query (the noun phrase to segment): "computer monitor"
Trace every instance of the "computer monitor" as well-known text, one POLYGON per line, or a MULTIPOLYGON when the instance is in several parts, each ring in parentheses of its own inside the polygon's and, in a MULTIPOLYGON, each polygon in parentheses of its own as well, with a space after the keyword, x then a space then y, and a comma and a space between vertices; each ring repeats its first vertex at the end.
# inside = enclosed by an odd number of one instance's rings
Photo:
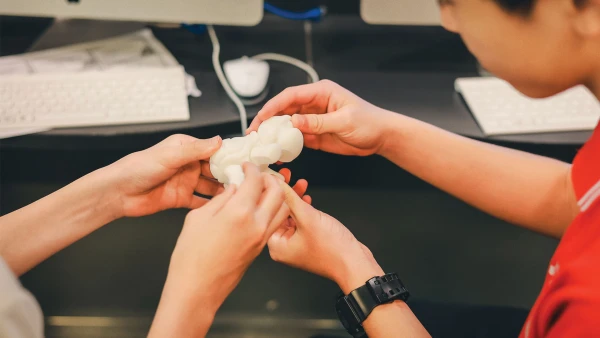
POLYGON ((257 25, 263 18, 263 0, 126 0, 0 0, 0 14, 20 16, 35 16, 69 18, 97 19, 152 22, 187 23, 193 24, 197 23, 221 25, 249 26, 257 25))
POLYGON ((440 17, 439 6, 436 0, 361 0, 360 9, 361 16, 364 21, 369 24, 384 25, 422 25, 429 26, 440 25, 440 17))

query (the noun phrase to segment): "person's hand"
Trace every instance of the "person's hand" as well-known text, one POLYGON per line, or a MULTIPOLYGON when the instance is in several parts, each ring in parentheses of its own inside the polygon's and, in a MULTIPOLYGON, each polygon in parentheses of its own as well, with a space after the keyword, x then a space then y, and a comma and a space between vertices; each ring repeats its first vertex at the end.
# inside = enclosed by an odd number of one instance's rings
MULTIPOLYGON (((296 183, 292 188, 297 194, 299 196, 306 202, 310 204, 311 204, 312 200, 312 199, 309 195, 305 195, 306 192, 308 187, 308 182, 304 179, 299 179, 296 183)), ((291 182, 291 175, 292 175, 291 171, 287 168, 282 168, 279 172, 283 177, 285 182, 289 185, 291 182)))
POLYGON ((108 171, 108 176, 113 178, 108 184, 114 185, 116 203, 119 209, 119 216, 131 217, 148 215, 164 210, 174 208, 186 208, 195 209, 205 204, 207 199, 194 195, 195 193, 213 197, 222 186, 211 177, 207 160, 220 148, 222 141, 219 136, 209 139, 199 139, 185 135, 173 135, 152 147, 129 155, 102 169, 108 171))
POLYGON ((263 249, 271 235, 289 215, 289 210, 284 203, 284 193, 281 186, 288 186, 271 175, 260 173, 256 166, 247 163, 243 165, 245 178, 239 189, 232 185, 201 208, 191 211, 188 215, 172 256, 167 279, 151 335, 158 337, 199 337, 205 334, 215 313, 224 300, 239 282, 251 263, 263 249))
POLYGON ((364 283, 372 277, 383 275, 383 271, 379 266, 368 248, 358 241, 350 231, 336 219, 314 208, 304 201, 290 188, 283 185, 285 193, 285 200, 294 221, 294 226, 281 226, 270 238, 268 244, 270 254, 273 260, 325 277, 337 283, 344 292, 348 293, 364 283))
POLYGON ((323 80, 316 83, 288 88, 265 104, 250 126, 247 132, 256 131, 262 122, 275 115, 292 115, 292 121, 294 126, 302 131, 304 135, 305 145, 310 148, 338 154, 366 156, 380 152, 385 138, 385 131, 388 125, 387 119, 394 114, 372 105, 344 88, 328 80, 323 80))
MULTIPOLYGON (((220 147, 223 141, 218 136, 207 140, 185 135, 172 135, 156 145, 145 150, 133 153, 102 169, 109 174, 106 176, 112 178, 106 182, 115 188, 110 190, 115 192, 109 197, 115 200, 117 212, 117 217, 132 217, 148 215, 167 209, 178 208, 196 209, 207 203, 208 199, 195 195, 213 196, 223 190, 223 185, 216 181, 210 171, 209 159, 220 147)), ((293 188, 302 197, 306 191, 307 185, 306 180, 299 180, 293 188)), ((288 184, 291 178, 291 173, 287 168, 280 171, 288 184)))

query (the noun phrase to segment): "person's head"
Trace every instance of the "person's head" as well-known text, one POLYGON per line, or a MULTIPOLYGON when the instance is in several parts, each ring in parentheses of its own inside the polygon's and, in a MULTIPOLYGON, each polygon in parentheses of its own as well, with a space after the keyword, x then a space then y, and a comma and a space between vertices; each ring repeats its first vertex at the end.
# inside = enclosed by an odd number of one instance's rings
POLYGON ((600 39, 600 0, 438 0, 441 6, 442 25, 447 29, 461 35, 467 46, 485 68, 497 76, 506 80, 523 93, 532 97, 547 97, 581 83, 588 85, 598 93, 600 82, 600 39))

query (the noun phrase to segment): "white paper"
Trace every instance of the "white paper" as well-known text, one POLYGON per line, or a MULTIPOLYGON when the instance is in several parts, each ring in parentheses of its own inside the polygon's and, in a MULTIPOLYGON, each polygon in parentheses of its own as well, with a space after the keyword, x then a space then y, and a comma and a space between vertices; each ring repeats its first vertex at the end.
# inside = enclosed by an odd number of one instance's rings
POLYGON ((179 64, 169 51, 155 38, 149 29, 144 29, 130 34, 108 39, 27 53, 16 56, 0 57, 0 76, 11 74, 30 74, 54 72, 79 72, 93 70, 105 70, 144 67, 162 68, 178 66, 179 64))
MULTIPOLYGON (((117 37, 28 53, 12 56, 0 57, 0 76, 20 74, 58 73, 96 71, 115 71, 134 68, 165 68, 179 66, 178 62, 160 41, 155 38, 150 29, 143 29, 136 32, 117 37)), ((45 131, 49 129, 31 128, 9 129, 0 127, 0 139, 10 137, 45 131)), ((186 89, 189 96, 198 97, 202 94, 196 86, 195 79, 187 73, 186 80, 186 89)))

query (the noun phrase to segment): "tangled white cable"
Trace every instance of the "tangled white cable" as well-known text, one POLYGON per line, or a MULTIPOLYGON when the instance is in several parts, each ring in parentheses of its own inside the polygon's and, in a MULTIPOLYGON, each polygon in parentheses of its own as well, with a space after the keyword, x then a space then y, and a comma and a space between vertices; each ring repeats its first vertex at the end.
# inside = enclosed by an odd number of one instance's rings
POLYGON ((258 129, 258 132, 252 132, 246 136, 227 139, 223 140, 222 146, 210 159, 210 170, 214 177, 220 182, 226 185, 233 184, 239 186, 245 178, 241 165, 245 162, 251 162, 258 166, 261 171, 281 176, 267 166, 277 162, 290 162, 299 156, 303 148, 303 136, 299 129, 293 127, 290 116, 274 116, 263 122, 258 129))
MULTIPOLYGON (((213 48, 212 60, 214 69, 219 80, 225 91, 237 108, 240 116, 241 130, 242 134, 246 133, 247 125, 247 114, 245 105, 251 106, 262 102, 266 97, 268 93, 265 91, 255 98, 251 99, 244 99, 239 97, 232 88, 225 75, 219 59, 221 47, 216 33, 212 25, 207 25, 207 28, 213 48)), ((315 69, 308 64, 298 59, 284 55, 275 53, 264 53, 253 56, 252 59, 266 61, 276 61, 286 63, 297 67, 305 71, 310 77, 312 82, 319 82, 319 76, 315 69)))

